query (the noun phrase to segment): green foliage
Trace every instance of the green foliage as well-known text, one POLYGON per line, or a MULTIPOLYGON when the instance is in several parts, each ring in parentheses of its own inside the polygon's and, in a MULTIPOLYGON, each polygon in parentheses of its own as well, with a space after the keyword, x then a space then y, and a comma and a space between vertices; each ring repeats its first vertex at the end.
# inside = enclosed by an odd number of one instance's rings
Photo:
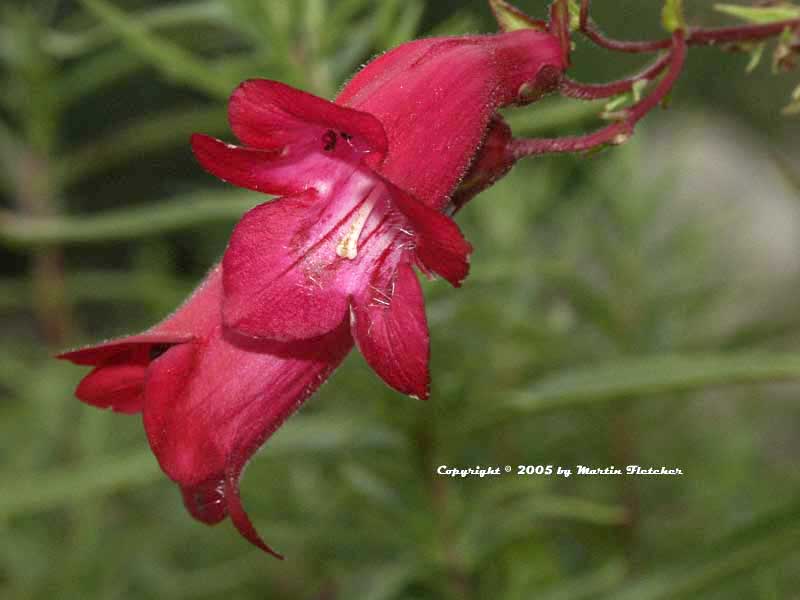
MULTIPOLYGON (((766 24, 789 20, 800 19, 800 7, 790 2, 776 2, 766 6, 749 7, 725 4, 714 4, 717 11, 727 14, 750 23, 759 24, 766 24)), ((773 72, 789 70, 794 68, 798 51, 798 34, 786 29, 778 40, 772 56, 772 66, 773 72)), ((766 43, 744 45, 741 49, 748 51, 752 56, 747 68, 748 73, 754 71, 761 62, 766 45, 766 43)), ((797 99, 800 95, 800 86, 792 95, 792 101, 782 111, 784 115, 795 115, 800 113, 800 104, 797 99)))
POLYGON ((800 114, 800 84, 794 90, 792 94, 792 102, 786 107, 785 107, 783 112, 786 114, 793 115, 800 114))
POLYGON ((682 30, 686 31, 686 21, 684 15, 683 0, 665 0, 662 12, 662 22, 663 26, 667 31, 672 32, 678 30, 682 30))
POLYGON ((516 7, 503 0, 488 0, 498 24, 498 28, 503 31, 508 32, 529 29, 542 29, 541 23, 538 23, 516 7))
MULTIPOLYGON (((267 541, 289 557, 281 564, 250 548, 227 523, 211 530, 192 520, 148 449, 139 419, 92 410, 71 397, 82 370, 51 359, 62 348, 144 328, 174 309, 221 254, 235 219, 264 197, 221 185, 192 163, 187 138, 196 130, 228 138, 224 103, 233 86, 246 77, 277 78, 330 97, 354 70, 376 53, 413 36, 492 30, 484 2, 461 1, 455 11, 439 2, 344 0, 196 0, 178 3, 84 0, 68 11, 61 2, 5 2, 0 13, 0 289, 0 597, 24 600, 51 598, 333 598, 374 600, 788 598, 800 584, 796 382, 800 379, 800 317, 795 300, 799 282, 791 248, 773 248, 774 226, 766 233, 735 217, 742 202, 769 218, 772 196, 741 185, 730 190, 712 168, 735 159, 725 141, 703 155, 704 181, 684 182, 692 160, 665 131, 680 132, 688 112, 723 113, 755 130, 770 147, 769 157, 755 144, 737 144, 755 180, 771 179, 763 161, 779 160, 789 187, 796 174, 792 123, 763 113, 773 80, 714 81, 724 57, 699 54, 666 128, 646 122, 630 143, 591 159, 541 158, 521 165, 457 216, 475 249, 470 278, 458 292, 437 281, 425 284, 432 339, 433 395, 424 405, 388 391, 355 353, 311 401, 272 437, 248 468, 242 484, 245 504, 267 541), (680 467, 682 478, 515 476, 518 465, 680 467), (435 474, 439 467, 512 466, 512 474, 488 478, 449 478, 435 474), (772 247, 767 267, 750 259, 772 247), (680 189, 689 185, 689 203, 679 201, 680 189)), ((507 114, 517 135, 561 135, 591 127, 603 104, 549 100, 507 114)), ((584 63, 579 47, 575 66, 600 81, 608 61, 584 63)), ((638 33, 625 13, 608 27, 638 33)), ((706 130, 690 126, 682 135, 698 146, 706 130)), ((543 2, 519 3, 532 14, 543 2)))
POLYGON ((720 12, 754 23, 759 23, 763 24, 786 20, 796 19, 800 18, 800 7, 794 5, 788 2, 781 2, 768 6, 744 6, 725 4, 715 4, 715 9, 720 12))

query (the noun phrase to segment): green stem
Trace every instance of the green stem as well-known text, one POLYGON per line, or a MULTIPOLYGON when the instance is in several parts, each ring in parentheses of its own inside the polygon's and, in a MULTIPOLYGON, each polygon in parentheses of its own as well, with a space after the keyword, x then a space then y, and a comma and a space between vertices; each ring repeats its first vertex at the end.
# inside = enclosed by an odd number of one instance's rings
POLYGON ((215 222, 236 220, 247 210, 257 204, 263 198, 251 192, 205 192, 179 197, 151 206, 109 211, 97 216, 45 217, 28 217, 0 212, 0 243, 15 247, 39 247, 59 244, 76 245, 135 239, 194 227, 215 222))
POLYGON ((224 110, 217 106, 206 108, 199 108, 188 110, 171 110, 158 114, 145 116, 141 120, 72 152, 60 161, 56 168, 62 185, 66 186, 95 174, 126 163, 130 159, 138 157, 147 152, 158 150, 171 145, 187 144, 191 133, 199 131, 210 133, 223 133, 227 127, 224 110))
MULTIPOLYGON (((226 24, 228 13, 219 1, 202 1, 162 6, 131 15, 132 19, 149 29, 158 29, 178 26, 183 27, 194 25, 213 25, 226 24)), ((46 34, 43 44, 46 50, 61 58, 70 58, 82 55, 114 41, 114 30, 106 25, 99 25, 83 31, 76 32, 52 30, 46 34)))
POLYGON ((208 68, 200 58, 178 46, 155 35, 143 24, 134 20, 127 14, 104 0, 80 0, 86 9, 121 37, 130 48, 141 55, 157 68, 169 79, 192 88, 201 89, 213 97, 227 99, 234 84, 208 68))

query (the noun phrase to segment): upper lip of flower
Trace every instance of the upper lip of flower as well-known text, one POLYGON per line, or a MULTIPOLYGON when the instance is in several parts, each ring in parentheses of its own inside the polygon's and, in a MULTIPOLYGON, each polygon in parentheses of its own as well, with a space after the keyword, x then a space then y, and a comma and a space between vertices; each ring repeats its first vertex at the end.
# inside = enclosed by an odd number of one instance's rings
POLYGON ((427 273, 438 273, 457 287, 468 272, 469 245, 451 219, 413 197, 375 170, 389 155, 382 124, 370 114, 343 107, 273 81, 251 80, 239 87, 231 97, 230 116, 233 131, 248 147, 234 146, 201 134, 192 137, 194 152, 205 169, 231 183, 259 191, 287 196, 255 207, 237 224, 224 258, 223 318, 227 327, 242 337, 286 341, 313 338, 333 330, 349 315, 354 337, 366 359, 388 384, 405 393, 423 398, 428 396, 428 335, 422 295, 410 265, 417 265, 427 273))

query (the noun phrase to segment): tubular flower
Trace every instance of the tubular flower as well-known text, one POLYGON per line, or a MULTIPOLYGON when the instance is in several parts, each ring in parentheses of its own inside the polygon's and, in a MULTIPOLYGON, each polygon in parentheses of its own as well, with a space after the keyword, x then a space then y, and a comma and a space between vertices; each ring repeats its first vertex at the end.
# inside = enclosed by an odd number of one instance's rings
POLYGON ((553 86, 564 67, 561 45, 553 35, 528 29, 505 34, 421 40, 405 44, 373 61, 350 81, 334 103, 269 80, 246 81, 232 95, 228 112, 232 130, 245 146, 234 146, 204 135, 194 135, 192 142, 196 157, 209 172, 235 185, 284 197, 251 209, 236 228, 224 257, 223 322, 243 338, 291 341, 321 336, 349 320, 353 338, 367 361, 387 384, 401 392, 421 398, 429 396, 429 338, 421 289, 412 266, 459 286, 468 273, 471 247, 446 213, 468 200, 466 192, 450 204, 457 186, 475 163, 478 190, 503 174, 513 164, 497 142, 509 131, 495 112, 501 106, 529 101, 553 86))
POLYGON ((131 414, 141 412, 149 443, 164 472, 180 486, 187 509, 197 519, 212 526, 228 516, 244 537, 265 551, 279 556, 262 541, 244 512, 239 493, 239 478, 245 464, 271 433, 333 372, 353 346, 347 327, 341 327, 318 339, 289 344, 264 342, 232 343, 221 323, 222 270, 217 266, 188 301, 169 318, 144 333, 65 353, 59 356, 76 364, 94 366, 75 391, 79 399, 95 406, 131 414))
POLYGON ((374 370, 394 389, 423 399, 429 395, 429 338, 422 291, 413 267, 459 286, 466 276, 471 247, 449 215, 506 172, 514 161, 506 150, 510 130, 496 113, 499 107, 530 102, 554 86, 566 66, 559 38, 544 32, 528 30, 494 35, 426 39, 405 44, 371 62, 330 102, 274 81, 248 80, 233 93, 229 108, 231 127, 244 146, 234 146, 204 135, 193 135, 192 145, 199 162, 211 173, 238 186, 283 197, 249 210, 235 229, 221 264, 177 312, 146 332, 63 354, 60 358, 95 367, 78 386, 76 396, 89 404, 126 413, 142 413, 148 440, 163 470, 180 486, 190 514, 209 525, 229 517, 245 538, 271 553, 248 520, 239 497, 239 479, 245 463, 273 431, 331 374, 355 343, 374 370))

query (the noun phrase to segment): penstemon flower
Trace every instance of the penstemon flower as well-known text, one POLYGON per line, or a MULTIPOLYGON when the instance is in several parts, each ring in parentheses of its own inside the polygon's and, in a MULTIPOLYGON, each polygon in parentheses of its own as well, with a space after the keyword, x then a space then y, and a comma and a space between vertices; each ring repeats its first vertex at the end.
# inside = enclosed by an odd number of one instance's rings
POLYGON ((393 389, 421 398, 428 397, 428 334, 422 293, 412 265, 429 274, 438 274, 457 287, 467 277, 470 247, 453 221, 442 213, 485 139, 496 107, 524 100, 519 93, 537 85, 537 75, 562 68, 560 45, 550 34, 529 30, 502 35, 422 40, 406 44, 371 63, 346 86, 335 104, 273 81, 254 80, 243 83, 232 95, 229 111, 232 130, 247 147, 238 147, 198 134, 191 140, 197 158, 208 171, 238 186, 288 196, 263 204, 246 214, 234 232, 224 258, 223 320, 228 327, 244 337, 285 341, 321 336, 349 319, 353 338, 367 361, 393 389))
POLYGON ((589 18, 589 0, 552 2, 549 23, 532 19, 501 0, 489 0, 504 32, 492 35, 433 38, 409 42, 373 60, 346 85, 334 103, 274 81, 250 80, 232 94, 229 109, 230 124, 242 147, 198 134, 191 139, 195 155, 207 171, 235 185, 281 197, 251 209, 236 227, 222 261, 178 312, 144 333, 63 354, 60 358, 95 367, 78 386, 76 396, 89 404, 126 413, 142 413, 148 440, 164 472, 180 486, 189 512, 204 523, 215 524, 228 517, 247 540, 278 557, 260 538, 243 510, 238 481, 246 463, 274 430, 318 388, 356 344, 375 372, 392 388, 420 399, 429 397, 429 337, 422 292, 414 269, 459 286, 468 273, 471 247, 451 218, 464 204, 507 172, 522 157, 555 152, 580 152, 628 140, 638 122, 667 97, 682 70, 688 46, 758 41, 800 29, 800 19, 734 28, 686 30, 679 3, 668 3, 664 18, 672 34, 668 39, 627 43, 605 37, 589 18), (610 115, 613 122, 595 133, 552 139, 515 139, 496 109, 529 103, 554 90, 572 98, 595 99, 631 94, 636 102, 610 115), (566 77, 571 26, 608 51, 663 54, 637 76, 605 84, 581 84, 566 77), (639 99, 639 89, 658 79, 651 93, 639 99))
POLYGON ((148 440, 164 472, 181 487, 187 508, 196 519, 212 525, 229 516, 242 535, 260 548, 277 555, 261 540, 244 511, 237 487, 242 469, 257 448, 336 368, 355 342, 369 364, 393 389, 422 399, 429 396, 429 339, 422 292, 413 267, 430 276, 438 274, 457 287, 466 278, 471 247, 449 215, 509 169, 512 163, 501 145, 510 132, 495 111, 501 106, 532 101, 553 86, 565 65, 559 40, 548 33, 532 30, 493 35, 426 39, 405 44, 373 61, 352 79, 334 103, 274 81, 254 80, 243 83, 232 95, 228 112, 234 133, 246 146, 240 148, 200 134, 192 137, 195 156, 208 171, 239 186, 285 197, 264 203, 246 214, 235 230, 221 264, 178 312, 145 333, 62 354, 61 358, 96 368, 80 383, 75 395, 89 404, 128 413, 142 412, 148 440))

